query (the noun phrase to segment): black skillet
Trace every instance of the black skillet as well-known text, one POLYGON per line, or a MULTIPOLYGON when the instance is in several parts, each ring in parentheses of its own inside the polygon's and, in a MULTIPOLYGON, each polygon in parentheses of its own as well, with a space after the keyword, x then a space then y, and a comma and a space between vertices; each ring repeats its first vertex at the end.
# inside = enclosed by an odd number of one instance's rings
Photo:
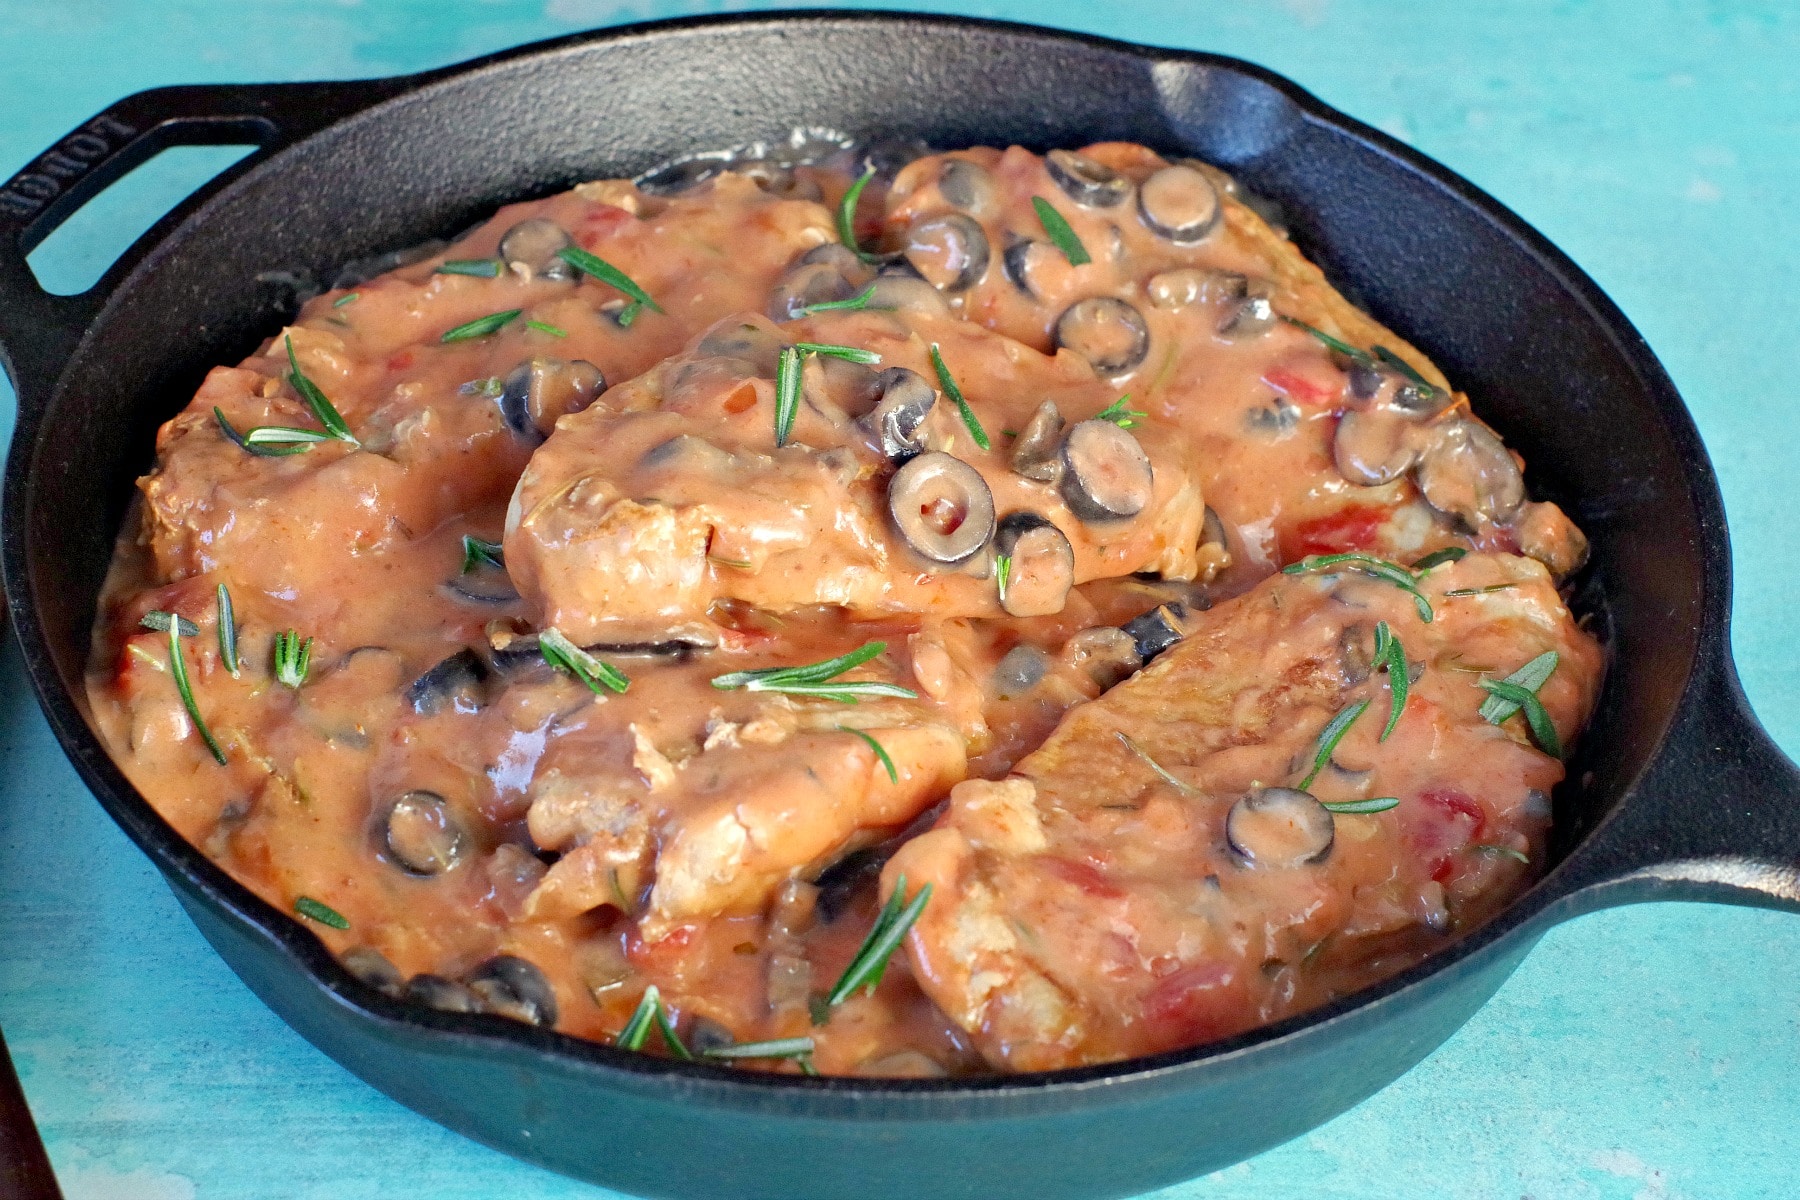
POLYGON ((1714 476, 1688 413, 1643 339, 1587 277, 1518 219, 1462 180, 1263 70, 1230 59, 1146 48, 1020 26, 920 16, 810 13, 675 22, 576 36, 409 78, 338 83, 167 88, 124 98, 0 187, 0 350, 22 406, 5 482, 4 578, 32 679, 60 743, 111 815, 157 864, 202 932, 249 985, 301 1033, 382 1091, 471 1137, 569 1174, 647 1195, 740 1197, 1115 1196, 1143 1191, 1235 1162, 1324 1122, 1407 1070, 1468 1019, 1553 923, 1609 904, 1687 898, 1800 909, 1800 777, 1750 715, 1728 654, 1730 548, 1714 476), (209 364, 238 361, 286 315, 255 277, 264 271, 312 271, 460 228, 502 203, 811 125, 862 136, 913 135, 939 146, 1019 143, 1036 149, 1121 138, 1222 163, 1285 206, 1298 241, 1356 299, 1434 357, 1532 464, 1532 487, 1568 507, 1596 546, 1578 604, 1598 620, 1612 655, 1603 701, 1556 803, 1555 863, 1546 878, 1495 920, 1405 974, 1304 1016, 1206 1047, 1101 1068, 971 1081, 881 1081, 764 1076, 642 1057, 495 1019, 403 1007, 355 983, 304 928, 254 897, 175 835, 114 768, 83 716, 82 677, 95 598, 134 478, 149 465, 155 427, 183 406, 209 364), (37 288, 23 255, 93 194, 164 146, 246 142, 261 149, 158 224, 88 294, 54 298, 37 288))

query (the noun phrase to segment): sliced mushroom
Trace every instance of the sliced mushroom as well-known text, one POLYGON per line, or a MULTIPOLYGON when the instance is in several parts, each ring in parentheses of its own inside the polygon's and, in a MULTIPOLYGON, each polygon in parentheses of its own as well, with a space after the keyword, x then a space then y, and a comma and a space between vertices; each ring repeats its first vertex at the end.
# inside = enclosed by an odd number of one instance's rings
POLYGON ((1152 498, 1154 477, 1150 460, 1132 433, 1109 421, 1091 419, 1075 423, 1062 442, 1061 494, 1075 515, 1088 522, 1130 518, 1143 511, 1152 498))
POLYGON ((1060 612, 1074 583, 1075 559, 1069 539, 1056 525, 1037 513, 1022 511, 1009 514, 998 523, 995 538, 995 553, 1010 560, 999 594, 1002 607, 1013 616, 1026 617, 1050 615, 1060 612))
POLYGON ((1045 166, 1052 179, 1067 196, 1079 205, 1092 208, 1110 208, 1122 203, 1130 193, 1132 186, 1130 180, 1095 160, 1069 150, 1052 150, 1045 157, 1045 166))
POLYGON ((953 212, 928 215, 916 219, 908 228, 903 253, 906 260, 928 283, 942 291, 953 293, 964 291, 979 282, 988 268, 990 257, 989 241, 983 228, 968 216, 953 212))
POLYGON ((389 858, 409 874, 422 877, 437 876, 451 869, 463 856, 468 840, 461 825, 442 796, 429 791, 413 790, 402 794, 390 805, 382 823, 382 844, 389 858))
POLYGON ((1218 191, 1205 175, 1189 166, 1177 165, 1164 168, 1152 174, 1138 187, 1137 200, 1139 214, 1145 225, 1160 236, 1178 244, 1191 245, 1204 239, 1218 224, 1222 206, 1218 191))
POLYGON ((1046 399, 1034 413, 1014 442, 1010 462, 1014 472, 1026 478, 1042 482, 1053 483, 1061 476, 1064 421, 1054 401, 1046 399))
POLYGON ((404 992, 405 980, 396 967, 380 952, 365 946, 358 946, 345 951, 341 958, 342 964, 351 975, 364 984, 389 996, 398 997, 404 992))
POLYGON ((1109 689, 1138 670, 1145 660, 1134 637, 1124 629, 1110 626, 1097 626, 1078 632, 1066 642, 1062 651, 1062 657, 1066 663, 1086 673, 1102 689, 1109 689))
POLYGON ((554 358, 534 358, 521 363, 507 375, 498 403, 507 425, 516 433, 528 439, 540 441, 547 437, 559 417, 585 409, 605 387, 605 379, 599 368, 587 360, 566 361, 554 358))
POLYGON ((1275 787, 1255 790, 1236 801, 1228 812, 1225 837, 1233 850, 1251 867, 1290 868, 1321 862, 1329 855, 1336 831, 1333 815, 1310 793, 1293 788, 1275 787))
POLYGON ((994 206, 998 191, 997 185, 991 173, 980 164, 966 159, 950 158, 943 161, 938 180, 938 191, 948 203, 962 211, 983 215, 994 206))
POLYGON ((552 1026, 556 1023, 558 1008, 554 991, 541 970, 529 961, 512 955, 501 954, 486 960, 467 977, 467 988, 481 1000, 482 1010, 533 1025, 552 1026))
POLYGON ((417 974, 407 982, 402 999, 442 1011, 464 1013, 482 1012, 482 999, 466 985, 434 974, 417 974))
POLYGON ((1003 700, 1017 698, 1028 694, 1043 678, 1050 666, 1050 659, 1046 652, 1035 646, 1022 643, 1015 646, 1004 655, 994 669, 992 677, 996 695, 1003 700))
POLYGON ((1497 435, 1476 421, 1458 418, 1442 422, 1433 429, 1429 445, 1421 455, 1416 477, 1419 486, 1431 506, 1476 527, 1483 521, 1503 523, 1514 514, 1524 501, 1524 485, 1518 466, 1497 435))
POLYGON ((430 717, 447 710, 462 713, 473 713, 484 705, 483 684, 489 672, 480 657, 471 649, 466 647, 441 661, 416 679, 408 688, 407 699, 418 715, 430 717))
POLYGON ((511 227, 501 238, 498 249, 499 258, 511 268, 524 268, 536 277, 564 280, 575 278, 575 270, 558 255, 572 244, 570 237, 562 227, 550 219, 539 217, 526 219, 511 227))
POLYGON ((927 560, 950 566, 967 561, 987 545, 995 530, 995 510, 992 494, 985 480, 972 466, 941 451, 928 451, 910 460, 895 473, 888 487, 889 514, 907 545, 927 560))
POLYGON ((1143 316, 1131 305, 1114 297, 1092 297, 1077 302, 1064 311, 1055 325, 1056 346, 1070 350, 1086 359, 1100 375, 1115 377, 1129 373, 1143 362, 1149 350, 1149 332, 1143 316))
POLYGON ((921 277, 909 266, 884 268, 877 276, 867 308, 892 311, 922 316, 941 316, 949 313, 949 307, 942 293, 921 277))
POLYGON ((884 370, 875 376, 874 390, 877 398, 873 409, 860 420, 876 438, 883 454, 896 463, 902 463, 924 451, 925 447, 919 434, 936 401, 936 392, 922 376, 907 368, 896 367, 884 370))
POLYGON ((1147 663, 1185 637, 1186 608, 1178 602, 1161 605, 1126 622, 1119 629, 1131 639, 1141 663, 1147 663))
POLYGON ((1349 409, 1340 418, 1333 440, 1334 460, 1338 471, 1350 483, 1368 486, 1387 484, 1401 477, 1416 462, 1417 452, 1410 438, 1413 428, 1403 416, 1386 409, 1349 409))
POLYGON ((778 321, 796 319, 804 307, 848 299, 864 289, 873 277, 874 271, 849 249, 836 243, 825 243, 808 252, 795 262, 772 288, 767 311, 769 316, 778 321))

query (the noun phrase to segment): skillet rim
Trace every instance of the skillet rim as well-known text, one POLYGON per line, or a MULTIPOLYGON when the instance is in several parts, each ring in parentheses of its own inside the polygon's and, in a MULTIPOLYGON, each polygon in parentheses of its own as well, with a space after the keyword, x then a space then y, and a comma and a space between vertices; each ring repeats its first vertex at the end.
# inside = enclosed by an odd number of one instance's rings
MULTIPOLYGON (((396 1001, 355 980, 312 931, 241 884, 175 831, 113 764, 82 712, 84 702, 62 687, 28 593, 22 519, 9 504, 5 516, 6 587, 31 682, 60 746, 105 809, 157 867, 274 947, 343 1012, 387 1028, 423 1029, 445 1040, 444 1051, 470 1055, 525 1052, 560 1067, 619 1074, 619 1082, 645 1087, 673 1077, 706 1100, 768 1111, 759 1100, 785 1095, 810 1098, 786 1115, 861 1120, 855 1108, 826 1107, 835 1097, 945 1098, 943 1105, 986 1097, 1036 1099, 1050 1092, 1075 1097, 1098 1088, 1172 1081, 1179 1075, 1241 1062, 1253 1054, 1377 1012, 1432 979, 1516 940, 1534 938, 1561 919, 1608 901, 1593 895, 1609 879, 1581 877, 1581 860, 1628 808, 1641 783, 1671 757, 1671 733, 1719 663, 1729 674, 1730 553, 1721 493, 1693 418, 1643 336, 1591 278, 1543 235, 1472 183, 1396 139, 1332 107, 1284 76, 1233 56, 1155 46, 1018 22, 907 11, 809 9, 709 15, 611 26, 534 42, 418 73, 332 83, 341 88, 367 87, 371 101, 225 174, 169 211, 112 266, 88 295, 97 299, 68 355, 29 411, 22 398, 6 479, 27 495, 36 489, 35 436, 71 362, 137 276, 151 268, 177 232, 313 138, 378 116, 391 105, 429 101, 432 90, 523 60, 575 55, 596 46, 702 34, 719 29, 847 25, 979 30, 1040 42, 1063 42, 1148 62, 1198 65, 1241 76, 1272 88, 1294 105, 1302 121, 1345 135, 1363 151, 1389 159, 1490 224, 1518 246, 1600 327, 1625 362, 1684 465, 1682 482, 1696 518, 1701 587, 1693 649, 1679 690, 1657 723, 1643 767, 1622 784, 1609 810, 1532 886, 1480 926, 1400 973, 1300 1014, 1221 1040, 1147 1056, 1062 1070, 925 1080, 779 1074, 655 1057, 489 1015, 442 1013, 396 1001)), ((908 1109, 877 1118, 902 1123, 931 1119, 932 1114, 908 1109)))

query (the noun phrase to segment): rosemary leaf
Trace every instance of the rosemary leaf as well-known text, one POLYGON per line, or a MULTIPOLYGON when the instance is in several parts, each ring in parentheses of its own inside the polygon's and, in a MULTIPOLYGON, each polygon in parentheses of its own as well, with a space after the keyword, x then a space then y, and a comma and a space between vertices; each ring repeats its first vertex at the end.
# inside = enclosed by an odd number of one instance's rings
POLYGON ((964 423, 976 444, 983 450, 989 449, 991 444, 988 436, 954 379, 944 361, 938 343, 932 343, 930 347, 930 357, 942 389, 956 405, 964 423))
POLYGON ((1007 594, 1014 558, 1010 555, 1002 554, 995 557, 995 565, 998 595, 1003 605, 1007 594))
MULTIPOLYGON (((1559 654, 1554 651, 1546 651, 1528 662, 1505 678, 1503 682, 1523 687, 1535 693, 1552 674, 1559 662, 1559 654)), ((1519 711, 1519 705, 1495 696, 1491 696, 1480 706, 1479 715, 1490 723, 1499 724, 1519 711)))
POLYGON ((1515 705, 1523 711, 1533 740, 1542 751, 1559 760, 1564 756, 1559 736, 1554 725, 1536 692, 1518 684, 1502 680, 1484 680, 1479 684, 1494 697, 1515 705))
POLYGON ((566 338, 568 335, 566 331, 554 325, 534 319, 525 322, 525 328, 560 338, 566 338))
POLYGON ((1040 222, 1050 239, 1064 255, 1072 266, 1086 265, 1092 261, 1082 242, 1062 215, 1044 197, 1032 196, 1032 203, 1040 222))
POLYGON ((359 299, 360 293, 352 292, 344 296, 333 302, 333 308, 341 308, 359 299))
POLYGON ((315 443, 334 440, 330 434, 321 431, 279 426, 259 426, 246 431, 242 437, 246 448, 274 444, 315 443))
POLYGON ((490 258, 448 260, 439 265, 434 273, 489 278, 496 278, 501 275, 506 266, 498 257, 490 258))
POLYGON ((538 641, 541 655, 552 667, 565 671, 574 676, 596 694, 601 694, 602 686, 616 693, 625 693, 629 686, 629 678, 616 668, 582 649, 554 626, 541 631, 538 641))
POLYGON ((1443 593, 1446 598, 1459 598, 1493 593, 1514 588, 1519 585, 1515 583, 1504 583, 1476 588, 1450 589, 1443 593))
POLYGON ((225 583, 219 583, 216 590, 217 620, 217 633, 222 664, 234 678, 240 677, 240 663, 237 645, 237 634, 232 599, 225 583))
POLYGON ((1430 623, 1433 619, 1433 611, 1429 601, 1418 588, 1416 576, 1405 567, 1360 551, 1309 556, 1282 569, 1284 574, 1296 575, 1324 571, 1340 566, 1378 579, 1400 588, 1412 597, 1423 621, 1430 623))
POLYGON ((294 901, 294 910, 300 915, 338 930, 347 930, 351 927, 348 919, 330 907, 310 897, 302 896, 294 901))
POLYGON ((839 731, 851 734, 860 738, 868 744, 884 767, 892 783, 899 784, 896 765, 884 747, 871 735, 863 730, 838 725, 839 731))
POLYGON ((739 1043, 703 1049, 701 1053, 702 1057, 728 1060, 747 1059, 800 1059, 811 1055, 815 1048, 813 1039, 809 1037, 795 1037, 763 1041, 739 1043))
POLYGON ((654 1009, 654 1020, 666 1047, 674 1058, 683 1061, 694 1061, 694 1056, 681 1040, 667 1014, 666 1010, 659 1000, 654 1009))
POLYGON ((1138 424, 1138 419, 1146 417, 1147 412, 1129 409, 1126 405, 1130 398, 1129 393, 1119 398, 1095 415, 1094 419, 1112 422, 1127 430, 1138 424))
POLYGON ((335 438, 346 442, 353 446, 359 446, 360 442, 353 436, 344 420, 323 392, 300 369, 290 336, 285 339, 287 357, 291 368, 290 383, 300 394, 325 430, 335 438))
POLYGON ((1373 345, 1372 349, 1374 356, 1382 362, 1398 371, 1419 387, 1424 389, 1427 395, 1434 394, 1438 389, 1427 381, 1412 365, 1394 351, 1383 345, 1373 345))
POLYGON ((276 449, 265 445, 252 445, 245 435, 234 428, 219 407, 215 406, 213 410, 218 424, 225 437, 242 449, 252 454, 267 457, 276 457, 302 453, 311 449, 311 444, 298 444, 276 449))
POLYGON ((924 910, 934 886, 928 882, 903 909, 897 904, 905 896, 906 876, 900 875, 888 902, 882 910, 869 934, 827 998, 828 1004, 834 1007, 844 1002, 860 987, 865 987, 871 995, 880 982, 889 961, 905 935, 924 910))
POLYGON ((504 568, 503 550, 501 542, 490 542, 465 533, 462 539, 463 558, 462 567, 462 574, 470 574, 483 564, 499 568, 504 568))
POLYGON ((1362 699, 1346 707, 1333 717, 1322 730, 1318 739, 1318 746, 1312 768, 1302 781, 1296 785, 1298 790, 1306 791, 1329 760, 1350 727, 1370 705, 1370 700, 1362 699))
POLYGON ((891 306, 873 306, 870 302, 875 294, 877 285, 872 282, 855 296, 843 300, 822 302, 803 306, 794 310, 797 316, 804 317, 831 311, 859 311, 867 309, 873 311, 892 311, 891 306))
POLYGON ((302 640, 297 631, 291 629, 276 635, 273 647, 274 674, 277 682, 295 690, 303 685, 309 670, 311 654, 315 639, 309 637, 302 640))
POLYGON ((879 364, 881 360, 879 355, 874 352, 858 348, 840 345, 799 342, 792 347, 804 354, 818 355, 838 358, 865 365, 879 364))
POLYGON ((1471 851, 1510 857, 1522 864, 1529 865, 1531 860, 1527 854, 1510 846, 1495 844, 1483 843, 1470 846, 1471 851))
POLYGON ((1360 364, 1373 365, 1376 360, 1372 355, 1293 317, 1283 316, 1282 320, 1308 333, 1329 349, 1343 355, 1360 364))
POLYGON ((1449 546, 1430 553, 1412 563, 1410 568, 1415 572, 1422 573, 1437 566, 1458 561, 1465 557, 1468 552, 1464 547, 1449 546))
MULTIPOLYGON (((167 628, 170 648, 170 669, 183 705, 212 756, 219 765, 226 765, 226 756, 203 719, 193 694, 180 643, 185 627, 197 635, 197 627, 172 614, 162 614, 170 618, 167 628)), ((156 614, 147 614, 145 622, 156 614)))
POLYGON ((1183 795, 1199 795, 1199 789, 1175 776, 1152 757, 1130 737, 1122 731, 1118 731, 1115 736, 1126 748, 1154 772, 1183 795))
POLYGON ((797 415, 801 396, 803 355, 797 347, 786 347, 779 354, 777 370, 775 412, 775 444, 778 448, 785 445, 797 415))
POLYGON ((140 619, 140 627, 158 632, 178 631, 181 636, 196 637, 200 631, 194 622, 165 610, 151 610, 140 619))
POLYGON ((1389 681, 1391 700, 1388 720, 1378 740, 1385 741, 1394 730, 1406 705, 1410 687, 1409 668, 1402 645, 1385 620, 1377 623, 1374 657, 1377 663, 1385 665, 1389 681))
POLYGON ((865 261, 869 261, 876 257, 863 250, 858 243, 854 227, 854 218, 860 197, 875 174, 874 168, 870 167, 847 190, 837 209, 837 228, 840 240, 843 244, 865 261))
POLYGON ((444 345, 491 335, 521 315, 523 309, 514 309, 490 314, 455 327, 445 332, 439 339, 444 345))
POLYGON ((750 691, 777 692, 854 703, 864 696, 881 696, 916 700, 918 693, 897 685, 874 681, 845 681, 836 677, 873 659, 887 649, 884 641, 873 641, 847 654, 818 663, 786 668, 769 668, 729 673, 714 677, 711 685, 721 690, 740 688, 750 691))
MULTIPOLYGON (((575 246, 568 246, 559 251, 560 258, 582 272, 612 287, 630 297, 635 306, 648 308, 660 314, 664 311, 647 292, 622 271, 592 253, 575 246)), ((622 327, 629 327, 637 312, 637 307, 628 307, 620 316, 619 323, 622 327)))
POLYGON ((660 994, 656 985, 652 984, 646 988, 640 1003, 615 1039, 615 1044, 618 1048, 633 1051, 640 1051, 660 1010, 660 994))
POLYGON ((1370 814, 1382 812, 1397 807, 1400 802, 1397 797, 1378 797, 1359 800, 1328 802, 1321 802, 1322 806, 1333 813, 1342 814, 1370 814))

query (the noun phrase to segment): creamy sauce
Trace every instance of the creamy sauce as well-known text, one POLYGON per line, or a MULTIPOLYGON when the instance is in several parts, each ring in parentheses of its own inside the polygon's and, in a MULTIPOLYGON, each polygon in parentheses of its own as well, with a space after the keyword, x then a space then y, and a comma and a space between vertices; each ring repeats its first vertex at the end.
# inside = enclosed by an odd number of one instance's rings
POLYGON ((1209 168, 1171 166, 1142 148, 1109 143, 1073 156, 979 149, 921 158, 866 189, 854 228, 910 270, 863 259, 836 244, 833 208, 854 179, 842 165, 720 173, 670 197, 611 180, 505 210, 442 254, 319 299, 243 365, 214 369, 188 408, 165 426, 103 598, 88 689, 102 734, 125 772, 175 828, 279 909, 295 911, 368 983, 420 1002, 541 1022, 582 1037, 617 1038, 654 985, 678 1035, 697 1046, 807 1037, 810 1053, 743 1066, 882 1075, 1033 1069, 1112 1059, 1208 1040, 1301 1010, 1390 974, 1483 920, 1537 871, 1561 763, 1536 747, 1523 719, 1484 720, 1480 686, 1551 649, 1561 657, 1537 694, 1566 745, 1592 709, 1601 657, 1555 593, 1586 545, 1559 510, 1524 498, 1516 464, 1424 357, 1348 305, 1209 168), (934 892, 877 987, 827 1003, 901 877, 934 892), (1444 547, 1478 552, 1419 577, 1430 624, 1404 590, 1351 570, 1267 578, 1304 555, 1357 549, 1406 563, 1444 547), (176 613, 198 630, 179 639, 194 702, 226 761, 215 763, 176 686, 167 633, 141 627, 148 612, 176 613), (1389 737, 1390 675, 1370 665, 1376 621, 1387 623, 1417 678, 1389 737), (250 429, 322 427, 297 371, 340 412, 353 440, 238 442, 250 429), (1359 700, 1369 704, 1314 780, 1305 778, 1325 723, 1359 700), (287 629, 312 642, 304 680, 277 678, 274 639, 287 629), (219 585, 233 601, 240 669, 229 671, 219 635, 219 585), (1307 784, 1288 807, 1236 809, 1251 792, 1307 784), (850 667, 795 680, 765 673, 848 656, 850 667), (1168 636, 1151 647, 1139 616, 1162 605, 1168 636), (1368 814, 1307 807, 1389 798, 1398 803, 1368 814), (624 277, 582 272, 583 250, 624 277))

